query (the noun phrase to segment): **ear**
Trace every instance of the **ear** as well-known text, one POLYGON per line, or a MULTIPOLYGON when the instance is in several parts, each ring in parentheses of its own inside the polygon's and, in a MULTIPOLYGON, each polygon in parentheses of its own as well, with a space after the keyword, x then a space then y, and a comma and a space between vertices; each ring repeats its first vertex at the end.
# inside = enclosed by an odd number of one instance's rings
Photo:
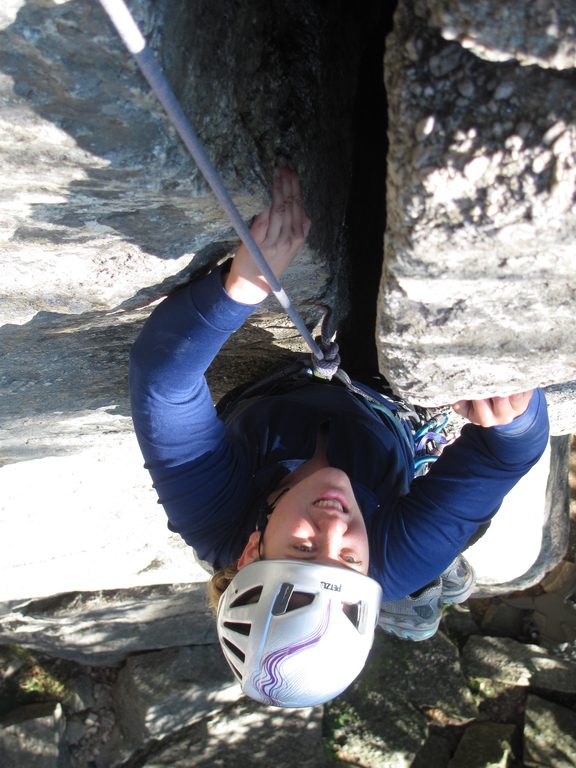
POLYGON ((260 531, 254 531, 250 536, 246 545, 238 561, 237 566, 239 570, 245 566, 259 559, 259 543, 261 534, 260 531))

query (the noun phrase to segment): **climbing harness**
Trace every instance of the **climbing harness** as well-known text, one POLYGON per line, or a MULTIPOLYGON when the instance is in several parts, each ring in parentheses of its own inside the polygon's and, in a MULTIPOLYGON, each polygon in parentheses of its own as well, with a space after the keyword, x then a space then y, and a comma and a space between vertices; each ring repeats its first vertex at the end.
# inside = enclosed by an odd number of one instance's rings
MULTIPOLYGON (((413 458, 414 477, 424 475, 438 458, 448 441, 445 431, 449 416, 446 412, 429 419, 397 397, 378 391, 372 386, 351 380, 347 373, 339 367, 331 378, 331 385, 343 387, 377 414, 402 441, 413 458)), ((284 394, 309 384, 322 381, 306 358, 301 357, 260 379, 236 387, 223 396, 216 405, 217 413, 224 422, 228 422, 255 399, 284 394)))
POLYGON ((100 0, 101 4, 128 50, 135 60, 145 78, 166 112, 169 119, 198 166, 205 179, 228 216, 238 235, 256 262, 271 288, 274 295, 294 324, 311 350, 313 363, 319 376, 330 379, 330 374, 334 369, 334 363, 329 360, 335 356, 332 344, 323 342, 317 343, 314 339, 271 269, 234 203, 197 135, 185 115, 128 8, 123 0, 100 0))

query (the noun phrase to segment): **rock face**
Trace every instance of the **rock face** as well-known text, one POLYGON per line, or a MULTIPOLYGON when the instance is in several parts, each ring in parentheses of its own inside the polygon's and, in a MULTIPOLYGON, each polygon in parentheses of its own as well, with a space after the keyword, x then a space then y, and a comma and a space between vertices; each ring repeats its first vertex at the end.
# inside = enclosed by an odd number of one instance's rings
MULTIPOLYGON (((127 351, 152 302, 189 278, 191 273, 230 251, 236 237, 98 3, 7 0, 0 11, 0 90, 3 108, 0 124, 3 215, 1 225, 0 267, 3 275, 3 298, 0 314, 2 463, 76 450, 96 441, 99 422, 116 431, 129 429, 126 378, 127 351)), ((276 4, 213 2, 176 3, 135 0, 130 5, 201 139, 243 215, 248 218, 265 205, 276 153, 288 154, 302 171, 305 201, 314 225, 309 246, 286 279, 286 288, 307 323, 314 326, 325 303, 336 307, 335 322, 346 312, 345 283, 331 278, 345 274, 341 228, 345 215, 352 164, 352 122, 360 56, 378 3, 367 4, 364 13, 309 7, 307 3, 276 4)), ((272 341, 282 347, 303 349, 271 301, 237 339, 249 353, 234 372, 219 373, 215 395, 277 361, 272 341)))
MULTIPOLYGON (((2 274, 0 337, 2 531, 0 564, 0 638, 83 668, 71 684, 72 698, 59 705, 13 713, 0 727, 1 763, 42 752, 38 766, 69 757, 75 766, 216 765, 219 758, 248 766, 255 760, 280 766, 324 765, 322 711, 279 713, 238 700, 234 685, 213 671, 219 665, 214 624, 203 597, 204 574, 167 532, 133 440, 126 386, 128 349, 155 301, 234 248, 235 236, 96 2, 84 0, 4 0, 0 9, 0 267, 2 274), (185 666, 190 699, 180 709, 171 689, 185 666), (210 672, 213 687, 193 679, 198 667, 210 672), (149 698, 161 699, 164 710, 153 711, 149 698)), ((397 391, 414 401, 435 406, 457 398, 547 384, 555 435, 576 430, 574 399, 574 165, 575 123, 573 19, 559 3, 537 2, 508 24, 496 23, 491 3, 400 0, 385 59, 390 121, 386 247, 379 307, 379 364, 397 391)), ((311 328, 325 305, 333 306, 335 327, 348 311, 349 275, 361 261, 349 214, 351 206, 362 226, 378 206, 362 178, 356 181, 357 122, 370 123, 372 110, 356 111, 366 53, 379 60, 387 20, 378 0, 361 4, 211 0, 129 0, 184 108, 246 219, 264 206, 276 153, 289 154, 301 170, 306 204, 314 225, 308 247, 285 278, 286 289, 311 328)), ((455 755, 455 745, 430 732, 430 723, 463 726, 478 714, 460 667, 460 652, 442 635, 425 649, 378 638, 372 665, 327 718, 331 750, 361 765, 433 765, 430 755, 455 755)), ((271 300, 224 349, 209 373, 214 398, 303 347, 302 342, 271 300)), ((565 552, 568 437, 553 444, 545 506, 544 552, 516 587, 534 583, 565 552)), ((545 652, 530 651, 527 688, 573 697, 573 668, 552 663, 545 652)), ((480 735, 494 746, 494 761, 509 755, 509 728, 471 733, 459 759, 468 765, 480 735)), ((542 708, 537 700, 527 712, 525 753, 545 754, 534 738, 542 708)), ((525 649, 506 647, 498 651, 518 665, 525 649)), ((385 163, 375 159, 371 173, 385 177, 385 163)))
POLYGON ((66 725, 61 704, 33 704, 19 708, 11 713, 10 717, 4 720, 0 737, 0 756, 4 768, 18 768, 22 765, 24 760, 28 768, 52 768, 59 764, 60 745, 66 725))
POLYGON ((174 732, 204 719, 209 715, 220 710, 224 704, 236 701, 241 694, 240 686, 234 679, 228 667, 222 663, 222 655, 218 645, 207 645, 199 648, 182 647, 131 657, 119 674, 115 689, 115 709, 122 721, 126 740, 134 747, 153 739, 160 739, 174 732))
MULTIPOLYGON (((0 600, 21 600, 55 593, 204 580, 205 576, 176 538, 168 536, 132 435, 126 386, 128 350, 152 302, 231 249, 234 234, 97 3, 7 0, 0 10, 0 124, 3 209, 0 250, 4 297, 0 308, 0 460, 3 488, 0 600)), ((487 2, 473 25, 466 4, 406 2, 399 3, 393 35, 388 37, 386 71, 390 118, 387 246, 381 307, 386 336, 381 342, 382 367, 398 390, 418 401, 425 386, 433 401, 446 401, 487 381, 500 387, 566 380, 573 362, 572 301, 572 75, 521 64, 486 61, 443 38, 492 39, 487 2)), ((136 0, 130 3, 174 89, 244 215, 251 216, 264 202, 276 151, 290 154, 301 169, 307 206, 314 223, 310 245, 287 276, 286 288, 311 326, 326 303, 335 307, 335 325, 346 311, 346 247, 353 246, 350 199, 360 142, 358 102, 368 54, 378 60, 387 23, 379 2, 365 3, 362 11, 303 3, 156 2, 136 0)), ((255 376, 303 344, 288 322, 270 301, 222 352, 209 375, 215 399, 240 381, 255 376)), ((528 575, 532 584, 564 553, 566 536, 566 443, 553 454, 545 510, 544 554, 528 575)), ((548 389, 554 433, 570 430, 575 388, 561 383, 548 389)), ((537 51, 533 12, 516 29, 528 42, 510 49, 537 51)), ((354 207, 373 219, 373 196, 366 188, 354 207)), ((567 62, 566 37, 555 36, 567 62)), ((538 4, 540 19, 551 9, 538 4)))
POLYGON ((573 763, 576 752, 576 716, 573 711, 549 701, 542 700, 537 696, 529 696, 527 701, 526 716, 526 725, 524 735, 524 752, 527 765, 540 766, 548 765, 552 768, 567 768, 573 763))
POLYGON ((575 188, 576 102, 573 72, 559 72, 550 67, 573 66, 573 16, 566 27, 560 22, 571 5, 548 2, 507 8, 505 18, 494 11, 495 3, 404 1, 398 4, 393 32, 386 43, 385 76, 389 103, 388 218, 379 309, 379 365, 400 392, 417 403, 436 405, 465 397, 484 396, 574 380, 576 352, 572 330, 574 313, 576 209, 574 203, 575 188), (522 66, 546 59, 547 66, 522 66))
POLYGON ((0 603, 0 641, 4 643, 28 647, 62 658, 98 666, 116 664, 125 659, 128 654, 189 644, 207 645, 217 643, 215 620, 207 604, 204 584, 180 584, 109 591, 59 594, 45 599, 0 603))
POLYGON ((544 68, 563 70, 576 68, 576 28, 574 21, 576 14, 576 5, 573 0, 542 0, 526 5, 508 5, 504 7, 496 0, 481 0, 477 3, 464 0, 436 0, 431 5, 431 17, 434 23, 440 27, 442 35, 446 40, 456 40, 464 47, 483 59, 496 62, 515 61, 525 66, 537 65, 544 68))

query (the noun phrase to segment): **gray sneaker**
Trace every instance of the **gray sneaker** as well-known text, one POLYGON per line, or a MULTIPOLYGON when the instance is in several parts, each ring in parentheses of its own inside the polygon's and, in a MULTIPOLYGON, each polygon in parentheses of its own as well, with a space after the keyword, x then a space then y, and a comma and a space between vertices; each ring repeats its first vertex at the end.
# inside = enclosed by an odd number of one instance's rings
POLYGON ((409 596, 399 600, 382 602, 379 618, 379 626, 386 632, 401 638, 416 641, 422 641, 430 638, 437 632, 441 617, 442 581, 438 578, 415 597, 409 596))
POLYGON ((453 604, 462 603, 469 597, 473 590, 475 582, 475 573, 472 567, 462 555, 458 555, 455 559, 440 576, 442 587, 442 602, 445 604, 453 604))

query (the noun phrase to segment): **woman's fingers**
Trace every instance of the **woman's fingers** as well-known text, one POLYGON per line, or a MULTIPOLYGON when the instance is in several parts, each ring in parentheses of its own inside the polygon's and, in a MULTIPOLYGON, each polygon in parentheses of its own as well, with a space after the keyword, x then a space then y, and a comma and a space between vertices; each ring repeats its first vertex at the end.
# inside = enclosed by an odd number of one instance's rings
POLYGON ((255 217, 251 227, 251 232, 257 244, 261 246, 267 237, 270 219, 270 213, 271 209, 267 208, 261 212, 255 217))
POLYGON ((470 414, 468 417, 470 421, 475 424, 486 427, 493 426, 497 423, 493 411, 491 399, 484 399, 480 400, 474 400, 471 404, 470 414))
POLYGON ((533 394, 533 390, 529 390, 524 392, 514 394, 510 396, 510 402, 513 409, 516 415, 520 415, 526 411, 530 403, 533 394))
POLYGON ((285 165, 280 165, 275 169, 274 178, 272 204, 270 210, 269 222, 264 245, 269 249, 291 249, 295 247, 301 248, 310 228, 310 222, 302 208, 300 187, 298 174, 285 165))
POLYGON ((293 230, 297 236, 304 236, 304 213, 301 202, 301 196, 299 178, 296 173, 292 173, 290 194, 291 196, 292 220, 293 230))
POLYGON ((276 168, 274 173, 273 184, 272 204, 270 210, 269 225, 266 239, 266 243, 270 245, 276 244, 282 230, 283 220, 285 209, 282 168, 276 168))
POLYGON ((507 424, 526 411, 532 395, 532 390, 504 397, 496 396, 490 398, 466 401, 466 400, 457 401, 452 407, 458 414, 467 419, 473 424, 484 427, 488 427, 507 424))

